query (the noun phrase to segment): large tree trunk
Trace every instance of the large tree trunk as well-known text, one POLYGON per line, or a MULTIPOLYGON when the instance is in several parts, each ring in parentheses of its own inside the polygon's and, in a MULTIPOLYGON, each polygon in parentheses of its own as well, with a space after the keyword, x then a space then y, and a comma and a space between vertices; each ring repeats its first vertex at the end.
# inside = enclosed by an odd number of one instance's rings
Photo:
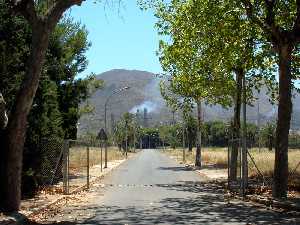
POLYGON ((21 196, 21 176, 22 170, 23 148, 25 139, 27 123, 27 115, 29 114, 36 91, 38 87, 41 72, 49 40, 49 31, 43 23, 44 22, 37 22, 32 28, 32 43, 30 56, 28 61, 26 74, 19 91, 12 111, 10 117, 8 126, 5 132, 6 141, 4 150, 3 165, 4 170, 2 171, 1 178, 1 185, 3 189, 1 193, 1 207, 6 211, 14 211, 19 209, 21 196))
POLYGON ((6 111, 6 104, 1 92, 0 93, 0 134, 1 136, 1 131, 7 126, 8 120, 7 114, 6 111))
POLYGON ((197 136, 196 153, 195 162, 195 166, 200 167, 201 167, 201 139, 202 119, 202 111, 201 100, 198 100, 197 103, 197 136))
POLYGON ((273 197, 281 198, 285 198, 287 196, 288 180, 288 138, 290 126, 291 114, 292 109, 291 92, 291 59, 292 47, 289 45, 279 46, 279 95, 278 116, 276 132, 275 158, 274 174, 273 197))
POLYGON ((237 178, 237 165, 238 153, 240 142, 239 137, 240 139, 240 126, 241 128, 240 121, 241 108, 242 82, 244 73, 243 69, 238 69, 234 72, 236 72, 236 89, 235 104, 234 109, 233 128, 233 132, 232 137, 233 139, 231 143, 230 165, 229 175, 229 179, 232 180, 236 180, 237 178))
POLYGON ((186 160, 186 156, 185 153, 186 155, 185 149, 186 145, 185 140, 185 126, 183 123, 183 127, 182 132, 183 132, 182 136, 183 140, 182 139, 183 149, 183 162, 184 164, 186 160))

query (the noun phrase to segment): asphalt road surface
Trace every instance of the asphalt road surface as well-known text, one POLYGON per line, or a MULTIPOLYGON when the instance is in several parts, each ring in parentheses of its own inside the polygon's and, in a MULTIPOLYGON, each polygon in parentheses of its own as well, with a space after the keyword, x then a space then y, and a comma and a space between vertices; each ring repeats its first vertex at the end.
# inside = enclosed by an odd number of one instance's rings
POLYGON ((183 224, 300 224, 299 218, 295 218, 295 216, 277 212, 243 202, 237 201, 230 201, 230 203, 225 199, 222 191, 215 188, 211 185, 205 183, 205 179, 195 172, 187 169, 163 154, 155 150, 144 150, 124 163, 115 170, 102 181, 102 185, 94 187, 92 191, 97 193, 91 202, 84 206, 68 208, 70 214, 74 216, 79 215, 90 215, 81 220, 78 216, 78 220, 75 224, 183 224))

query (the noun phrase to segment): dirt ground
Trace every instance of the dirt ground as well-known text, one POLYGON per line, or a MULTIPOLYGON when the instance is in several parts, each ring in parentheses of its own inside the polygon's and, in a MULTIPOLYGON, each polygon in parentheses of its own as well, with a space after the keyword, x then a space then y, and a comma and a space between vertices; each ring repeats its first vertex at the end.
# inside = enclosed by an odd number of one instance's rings
MULTIPOLYGON (((80 194, 76 193, 76 188, 77 188, 79 193, 83 189, 86 184, 86 177, 81 176, 77 179, 71 182, 72 186, 71 193, 75 191, 75 193, 67 196, 63 194, 62 185, 62 181, 56 185, 47 188, 38 192, 34 198, 22 200, 20 213, 21 213, 28 217, 32 217, 34 215, 38 212, 57 202, 66 202, 72 200, 70 199, 75 199, 80 198, 80 194)), ((124 159, 120 160, 116 160, 109 162, 106 168, 101 172, 99 168, 99 165, 95 165, 90 168, 90 183, 94 182, 98 179, 102 177, 111 171, 126 160, 124 159)))

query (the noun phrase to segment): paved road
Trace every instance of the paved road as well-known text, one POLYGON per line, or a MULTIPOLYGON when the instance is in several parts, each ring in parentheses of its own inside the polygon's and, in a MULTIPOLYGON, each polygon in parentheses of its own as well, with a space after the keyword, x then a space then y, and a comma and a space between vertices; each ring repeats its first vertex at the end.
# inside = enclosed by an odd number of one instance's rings
POLYGON ((224 199, 222 191, 218 191, 210 185, 205 184, 203 179, 200 175, 193 171, 189 171, 166 156, 154 150, 144 150, 123 164, 103 180, 104 187, 93 187, 97 194, 84 210, 80 207, 70 207, 69 213, 91 214, 91 217, 79 220, 77 224, 188 224, 300 224, 300 220, 285 215, 237 201, 229 203, 224 199))

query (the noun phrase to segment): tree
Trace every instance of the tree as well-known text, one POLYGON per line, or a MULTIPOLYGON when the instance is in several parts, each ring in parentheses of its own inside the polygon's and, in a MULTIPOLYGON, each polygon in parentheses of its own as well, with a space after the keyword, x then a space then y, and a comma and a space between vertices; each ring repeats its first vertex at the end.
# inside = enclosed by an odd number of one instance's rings
POLYGON ((300 1, 274 1, 276 0, 257 1, 253 2, 248 0, 243 0, 238 2, 246 15, 250 23, 258 28, 260 32, 258 34, 266 43, 272 46, 272 51, 276 53, 278 69, 279 85, 278 110, 278 115, 276 131, 275 158, 274 173, 273 197, 281 198, 287 196, 288 180, 288 140, 292 108, 291 93, 292 93, 293 83, 292 79, 298 79, 298 75, 293 73, 292 66, 293 58, 297 58, 297 49, 300 43, 300 1))
POLYGON ((202 107, 203 102, 208 102, 213 104, 220 103, 224 105, 229 103, 227 94, 230 88, 224 88, 224 83, 229 85, 228 80, 221 72, 216 70, 216 62, 211 61, 208 45, 206 45, 198 31, 197 26, 200 25, 196 19, 199 14, 194 10, 193 1, 182 2, 180 1, 173 1, 169 4, 160 3, 156 8, 156 15, 159 19, 157 26, 160 34, 170 36, 173 40, 169 42, 163 41, 160 42, 160 61, 164 70, 171 75, 171 86, 175 93, 193 99, 197 106, 198 131, 197 134, 197 147, 195 163, 196 166, 201 166, 201 147, 202 107))
POLYGON ((197 122, 195 118, 190 114, 188 116, 187 114, 186 121, 185 119, 186 123, 187 136, 188 148, 189 152, 193 152, 192 151, 193 146, 195 146, 195 142, 197 133, 196 134, 197 128, 197 122))
POLYGON ((221 146, 223 147, 227 145, 228 138, 226 132, 226 130, 227 124, 221 121, 208 121, 210 122, 206 122, 207 131, 209 138, 209 142, 208 144, 212 146, 221 146))
POLYGON ((128 112, 123 114, 122 118, 120 120, 116 125, 114 133, 114 138, 116 142, 121 149, 122 147, 124 151, 128 150, 129 145, 130 146, 134 146, 137 139, 138 138, 142 135, 140 129, 137 125, 134 119, 134 115, 128 112))
MULTIPOLYGON (((46 163, 49 154, 59 156, 54 152, 59 149, 51 149, 52 152, 41 151, 41 146, 50 140, 60 141, 66 135, 67 138, 76 138, 76 127, 81 111, 79 107, 80 102, 86 98, 92 93, 91 89, 97 88, 102 82, 95 79, 95 76, 89 76, 84 79, 75 79, 76 75, 85 69, 87 62, 85 53, 90 44, 87 40, 87 31, 81 24, 73 22, 72 18, 64 18, 56 27, 50 38, 49 45, 47 49, 47 56, 42 71, 38 89, 33 102, 33 107, 28 117, 27 133, 25 141, 23 156, 22 189, 22 195, 34 194, 40 184, 45 184, 45 175, 41 174, 42 170, 41 165, 46 163)), ((7 97, 7 110, 9 114, 13 104, 23 76, 24 76, 24 65, 23 61, 28 57, 28 51, 30 44, 31 29, 25 19, 20 16, 10 16, 8 6, 2 1, 0 1, 1 6, 0 15, 0 48, 5 49, 0 56, 0 66, 2 82, 0 84, 0 88, 7 97)))
POLYGON ((276 128, 276 124, 271 122, 268 122, 268 123, 263 126, 265 127, 262 127, 261 136, 262 136, 262 140, 264 144, 264 145, 268 147, 269 151, 272 151, 275 142, 276 128))
POLYGON ((47 166, 49 170, 53 170, 55 167, 56 160, 52 161, 52 157, 58 158, 62 149, 53 147, 46 151, 45 144, 50 143, 62 143, 62 139, 64 136, 64 131, 62 127, 63 120, 62 115, 59 109, 58 94, 57 87, 54 81, 50 80, 47 74, 42 76, 39 85, 34 101, 34 105, 28 116, 28 124, 27 133, 24 146, 23 155, 22 180, 21 191, 22 197, 34 195, 38 189, 39 185, 43 185, 50 181, 49 177, 44 173, 47 166))
POLYGON ((0 130, 4 129, 7 125, 8 119, 6 111, 6 103, 2 95, 2 93, 0 93, 0 130))
MULTIPOLYGON (((231 95, 234 104, 233 127, 233 137, 234 141, 232 151, 230 175, 230 179, 236 179, 237 169, 237 159, 239 140, 242 135, 240 133, 241 126, 240 121, 241 107, 242 103, 249 103, 252 99, 252 87, 258 88, 262 83, 263 78, 267 77, 273 68, 272 60, 265 60, 259 48, 260 42, 254 39, 256 30, 255 26, 245 19, 243 10, 238 8, 239 4, 235 1, 227 1, 223 2, 198 0, 194 1, 172 1, 168 4, 161 1, 154 1, 160 18, 158 25, 161 35, 169 35, 178 38, 170 41, 173 46, 172 51, 176 52, 176 58, 179 62, 181 55, 185 55, 186 61, 182 60, 177 67, 183 67, 193 64, 202 67, 201 73, 209 73, 216 80, 218 80, 217 76, 222 77, 217 74, 223 74, 223 83, 228 89, 224 93, 231 95), (242 97, 243 80, 247 80, 247 84, 245 97, 242 97), (186 56, 186 52, 193 50, 192 57, 186 56), (176 50, 174 46, 181 46, 176 50)), ((243 132, 244 137, 246 134, 246 128, 243 132)), ((272 82, 268 80, 267 84, 272 82)), ((191 70, 194 66, 190 66, 191 70)))
POLYGON ((16 97, 10 112, 8 125, 4 132, 5 137, 5 141, 2 164, 3 171, 1 176, 2 180, 1 204, 2 208, 8 211, 18 210, 20 204, 21 192, 21 182, 22 160, 23 150, 25 138, 27 122, 27 117, 30 111, 39 83, 42 69, 45 59, 50 37, 64 12, 75 5, 80 5, 84 0, 63 0, 47 1, 21 0, 6 0, 5 2, 14 12, 23 16, 28 23, 31 29, 31 43, 25 72, 21 79, 19 88, 17 92, 16 97))
POLYGON ((167 142, 168 142, 168 138, 169 130, 167 126, 163 125, 159 127, 159 137, 162 142, 163 148, 164 150, 167 142))
MULTIPOLYGON (((178 123, 176 124, 166 125, 162 125, 160 126, 156 129, 150 129, 145 131, 144 137, 147 138, 151 137, 155 139, 156 139, 158 133, 158 137, 161 142, 162 142, 163 146, 163 147, 168 146, 169 146, 174 149, 175 149, 180 146, 181 146, 182 141, 182 137, 183 133, 181 127, 182 125, 178 123)), ((154 141, 157 142, 157 140, 154 141)))

